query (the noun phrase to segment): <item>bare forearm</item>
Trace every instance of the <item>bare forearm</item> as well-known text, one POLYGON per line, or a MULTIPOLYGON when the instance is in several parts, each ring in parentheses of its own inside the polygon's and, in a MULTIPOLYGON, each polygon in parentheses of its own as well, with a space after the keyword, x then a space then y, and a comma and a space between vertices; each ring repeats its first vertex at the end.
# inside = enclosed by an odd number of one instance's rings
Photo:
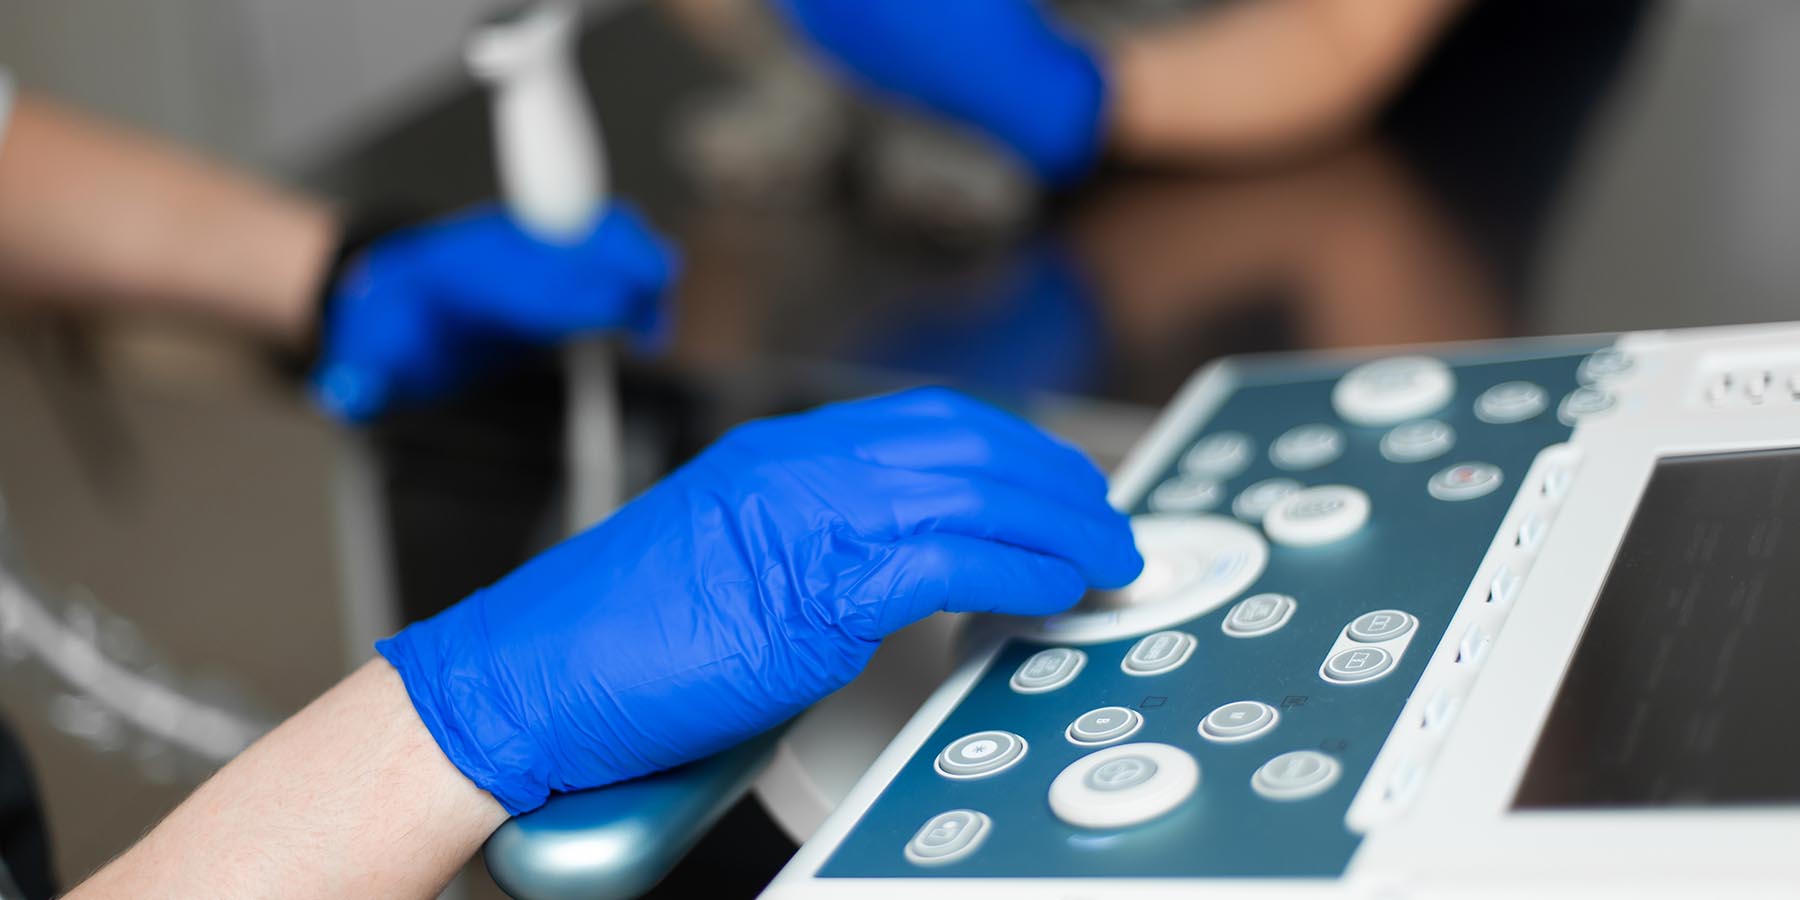
POLYGON ((313 299, 338 233, 334 215, 324 204, 258 181, 141 134, 117 128, 40 99, 21 96, 0 149, 0 295, 39 303, 100 305, 129 310, 184 313, 227 322, 281 341, 305 335, 315 314, 313 299))
POLYGON ((373 660, 260 741, 214 776, 130 851, 101 870, 69 896, 78 900, 120 897, 433 897, 506 816, 495 799, 472 784, 446 759, 416 715, 399 678, 384 660, 373 660))
POLYGON ((1359 125, 1405 75, 1466 0, 1255 0, 1235 3, 1177 27, 1126 39, 1108 55, 1114 94, 1111 125, 1115 150, 1126 158, 1145 161, 1234 163, 1302 152, 1359 125))

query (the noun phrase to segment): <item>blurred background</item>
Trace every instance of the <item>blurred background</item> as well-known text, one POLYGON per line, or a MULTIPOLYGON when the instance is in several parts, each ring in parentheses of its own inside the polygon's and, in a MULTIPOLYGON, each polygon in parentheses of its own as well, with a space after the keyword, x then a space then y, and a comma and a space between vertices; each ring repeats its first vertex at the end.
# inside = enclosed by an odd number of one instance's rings
MULTIPOLYGON (((1029 413, 1112 465, 1195 368, 1223 354, 1794 319, 1800 253, 1800 7, 1782 0, 1471 2, 1357 128, 1300 154, 1186 166, 1110 162, 1079 186, 1053 191, 980 134, 849 89, 758 0, 592 0, 578 51, 612 159, 612 182, 682 249, 671 343, 622 364, 629 481, 642 486, 742 419, 919 382, 951 382, 1029 413)), ((373 638, 463 597, 557 537, 567 486, 561 463, 566 387, 549 355, 439 401, 352 431, 319 416, 259 342, 204 324, 21 311, 0 305, 0 708, 34 765, 59 875, 70 882, 120 851, 239 746, 366 658, 373 638)), ((497 189, 485 97, 462 69, 463 38, 496 5, 478 0, 10 0, 0 7, 0 61, 26 89, 171 139, 352 209, 426 218, 494 197, 497 189)), ((752 799, 739 806, 663 891, 751 897, 794 849, 752 799)), ((1095 41, 1119 42, 1235 3, 1069 0, 1053 12, 1095 41)), ((459 891, 497 897, 476 862, 459 891)))

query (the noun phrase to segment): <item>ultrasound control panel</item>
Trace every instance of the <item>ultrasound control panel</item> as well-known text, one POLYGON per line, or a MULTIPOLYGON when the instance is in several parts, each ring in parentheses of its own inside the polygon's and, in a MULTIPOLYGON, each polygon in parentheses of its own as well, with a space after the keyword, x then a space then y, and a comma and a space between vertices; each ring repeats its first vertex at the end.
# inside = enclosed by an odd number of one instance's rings
MULTIPOLYGON (((1130 512, 1147 568, 1123 591, 1094 593, 1067 614, 1041 620, 990 620, 977 627, 977 654, 926 706, 771 890, 776 896, 896 896, 936 889, 967 897, 1035 884, 1079 885, 1099 896, 1116 887, 1335 886, 1386 857, 1363 845, 1398 833, 1441 800, 1518 784, 1534 754, 1530 741, 1555 703, 1555 683, 1570 658, 1598 586, 1570 579, 1574 591, 1559 602, 1542 569, 1595 568, 1603 581, 1645 480, 1583 525, 1561 521, 1596 466, 1627 479, 1643 457, 1645 477, 1664 451, 1624 453, 1645 416, 1663 443, 1685 432, 1664 418, 1751 414, 1773 438, 1727 443, 1800 445, 1800 376, 1779 367, 1720 374, 1689 358, 1606 338, 1430 348, 1357 361, 1310 357, 1231 363, 1193 381, 1115 481, 1114 503, 1130 512), (1526 683, 1546 686, 1538 701, 1518 705, 1507 740, 1447 753, 1491 721, 1526 683), (1497 689, 1482 687, 1502 649, 1531 677, 1497 689), (1458 727, 1482 689, 1499 695, 1480 724, 1458 727), (1466 761, 1517 743, 1520 751, 1482 774, 1466 761), (1638 393, 1631 386, 1671 378, 1698 391, 1638 393), (1762 411, 1720 383, 1757 381, 1762 411), (1423 790, 1447 779, 1479 779, 1482 785, 1423 790)), ((1484 801, 1477 819, 1510 825, 1543 802, 1536 792, 1520 803, 1484 801)), ((1584 770, 1540 746, 1529 766, 1567 775, 1536 780, 1561 786, 1584 770)), ((1617 682, 1604 653, 1583 685, 1617 682)), ((1795 477, 1790 524, 1800 534, 1800 476, 1795 477)), ((1800 374, 1800 333, 1787 329, 1787 346, 1800 374)), ((1562 727, 1579 737, 1583 709, 1562 727)), ((1467 828, 1469 809, 1443 820, 1467 828)))

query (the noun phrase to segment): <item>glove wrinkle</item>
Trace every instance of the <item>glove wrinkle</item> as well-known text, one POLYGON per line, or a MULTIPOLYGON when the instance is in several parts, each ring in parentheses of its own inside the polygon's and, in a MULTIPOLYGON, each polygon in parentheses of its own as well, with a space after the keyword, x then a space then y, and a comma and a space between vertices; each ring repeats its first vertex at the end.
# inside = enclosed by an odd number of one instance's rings
POLYGON ((1126 520, 1104 506, 1104 483, 1085 460, 1001 412, 942 390, 890 395, 740 427, 604 522, 566 541, 437 617, 414 624, 377 646, 400 673, 421 719, 452 763, 515 814, 541 804, 552 791, 581 790, 635 777, 711 754, 787 720, 857 677, 887 634, 944 608, 1041 615, 1067 607, 1091 581, 1128 577, 1139 564, 1126 520), (1064 486, 1055 492, 1020 486, 1015 472, 1030 472, 1026 481, 1064 486))

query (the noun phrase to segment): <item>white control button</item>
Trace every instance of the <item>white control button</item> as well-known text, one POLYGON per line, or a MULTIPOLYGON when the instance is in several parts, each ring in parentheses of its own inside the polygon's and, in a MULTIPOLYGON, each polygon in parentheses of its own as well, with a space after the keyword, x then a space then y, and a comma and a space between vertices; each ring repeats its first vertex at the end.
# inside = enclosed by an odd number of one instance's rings
POLYGON ((1457 694, 1447 689, 1440 689, 1426 704, 1422 712, 1421 727, 1430 732, 1440 735, 1447 730, 1461 708, 1462 698, 1457 694))
POLYGON ((1593 384, 1617 378, 1627 373, 1633 368, 1634 360, 1630 355, 1616 348, 1604 348, 1590 355, 1577 368, 1577 378, 1584 383, 1593 384))
POLYGON ((1414 760, 1404 757, 1395 764, 1384 789, 1384 798, 1389 804, 1403 805, 1410 802, 1416 795, 1424 780, 1425 766, 1414 760))
MULTIPOLYGON (((1735 383, 1731 373, 1727 372, 1718 375, 1710 384, 1707 390, 1707 396, 1708 402, 1714 405, 1721 405, 1728 399, 1735 383)), ((1566 424, 1573 424, 1577 416, 1571 414, 1561 416, 1566 424)))
POLYGON ((1334 758, 1313 750, 1300 750, 1282 754, 1268 761, 1253 774, 1251 783, 1254 790, 1266 798, 1276 800, 1297 800, 1315 796, 1330 788, 1340 778, 1341 766, 1334 758))
POLYGON ((1515 545, 1520 549, 1528 552, 1535 551, 1542 541, 1549 527, 1549 520, 1542 514, 1535 511, 1526 515, 1520 524, 1515 536, 1515 545))
POLYGON ((1329 657, 1321 667, 1321 674, 1326 680, 1346 684, 1367 682, 1387 674, 1395 664, 1395 657, 1385 649, 1372 647, 1354 647, 1343 650, 1329 657))
POLYGON ((1573 473, 1568 467, 1558 465, 1547 469, 1542 482, 1541 493, 1545 498, 1553 501, 1560 500, 1566 496, 1573 479, 1573 473))
POLYGON ((1498 607, 1509 607, 1516 597, 1522 582, 1522 577, 1506 564, 1501 564, 1495 571, 1489 585, 1488 602, 1498 607))
POLYGON ((1087 655, 1082 651, 1070 648, 1052 648, 1038 652, 1026 660, 1012 676, 1010 686, 1016 692, 1028 694, 1044 693, 1058 689, 1073 680, 1085 665, 1087 655))
POLYGON ((1471 625, 1458 643, 1456 662, 1461 664, 1478 665, 1484 660, 1493 642, 1493 636, 1477 625, 1471 625))
POLYGON ((1300 547, 1321 545, 1342 539, 1359 530, 1366 522, 1370 514, 1370 501, 1365 492, 1342 484, 1309 488, 1295 493, 1275 505, 1264 517, 1264 529, 1271 539, 1284 545, 1300 547))
POLYGON ((1209 740, 1222 743, 1234 743, 1247 741, 1261 736, 1275 727, 1279 719, 1279 713, 1274 707, 1259 701, 1245 700, 1226 704, 1215 709, 1204 718, 1198 728, 1200 735, 1209 740))
POLYGON ((1487 463, 1471 462, 1457 464, 1444 469, 1435 474, 1428 483, 1428 491, 1433 498, 1446 501, 1464 501, 1476 499, 1490 494, 1499 487, 1503 480, 1502 471, 1497 467, 1487 463))
POLYGON ((1118 828, 1142 823, 1172 811, 1194 791, 1200 780, 1200 766, 1189 754, 1171 745, 1156 743, 1122 744, 1092 753, 1070 764, 1054 780, 1049 790, 1049 803, 1054 815, 1070 825, 1088 828, 1118 828))
POLYGON ((1191 655, 1197 643, 1196 638, 1189 634, 1177 631, 1164 631, 1146 636, 1136 643, 1121 663, 1122 669, 1126 674, 1138 676, 1151 676, 1171 671, 1185 663, 1191 655))
POLYGON ((1065 736, 1072 743, 1088 746, 1098 746, 1121 740, 1136 732, 1143 723, 1143 715, 1126 707, 1112 706, 1091 710, 1075 720, 1066 728, 1065 736))
POLYGON ((1567 395, 1561 402, 1558 409, 1558 419, 1567 425, 1575 425, 1581 420, 1607 412, 1616 405, 1616 400, 1612 394, 1600 388, 1587 386, 1576 389, 1567 395))
POLYGON ((1229 636, 1243 638, 1259 637, 1273 632, 1284 626, 1292 616, 1297 606, 1295 598, 1287 595, 1272 593, 1261 593, 1242 600, 1226 615, 1221 624, 1222 630, 1229 636))
POLYGON ((1380 643, 1400 637, 1412 630, 1418 620, 1404 611, 1389 609, 1369 612, 1357 617, 1347 626, 1346 635, 1353 640, 1365 643, 1380 643))
POLYGON ((1010 767, 1024 757, 1027 747, 1025 739, 1015 733, 994 730, 973 733, 953 741, 942 750, 934 762, 939 774, 956 779, 970 779, 991 776, 1010 767))
POLYGON ((927 820, 909 841, 904 850, 905 857, 915 865, 930 866, 946 864, 974 852, 986 838, 993 824, 987 815, 974 810, 959 809, 941 813, 927 820))
POLYGON ((1764 371, 1747 379, 1745 385, 1745 394, 1752 403, 1761 403, 1765 399, 1767 391, 1772 381, 1772 373, 1764 371))
POLYGON ((1260 523, 1267 510, 1286 497, 1302 488, 1300 482, 1284 478, 1270 478, 1255 483, 1245 488, 1233 501, 1232 510, 1237 517, 1251 523, 1260 523))
POLYGON ((1548 393, 1538 385, 1523 381, 1510 381, 1493 386, 1478 396, 1474 409, 1477 418, 1492 424, 1511 424, 1531 419, 1544 411, 1548 404, 1548 393))
POLYGON ((1335 411, 1345 420, 1363 426, 1385 426, 1428 415, 1444 407, 1453 397, 1455 386, 1454 375, 1448 366, 1436 359, 1420 356, 1404 356, 1384 359, 1361 365, 1345 374, 1334 387, 1332 399, 1335 411))
POLYGON ((1163 513, 1191 513, 1207 511, 1216 506, 1223 497, 1224 491, 1219 483, 1210 479, 1191 475, 1179 475, 1160 484, 1150 495, 1149 506, 1153 511, 1163 513))
POLYGON ((1343 453, 1344 441, 1342 433, 1337 429, 1325 424, 1309 424, 1293 428, 1284 433, 1270 445, 1270 459, 1277 467, 1292 471, 1310 470, 1326 464, 1338 458, 1343 453))
POLYGON ((1455 431, 1450 425, 1436 420, 1418 420, 1397 426, 1385 434, 1381 440, 1379 447, 1383 457, 1392 462, 1405 463, 1424 461, 1438 457, 1447 452, 1455 443, 1455 431))
POLYGON ((1181 467, 1184 472, 1203 477, 1215 479, 1228 479, 1242 471, 1250 462, 1253 452, 1253 443, 1247 435, 1237 432, 1225 432, 1211 435, 1197 442, 1182 458, 1181 467))

